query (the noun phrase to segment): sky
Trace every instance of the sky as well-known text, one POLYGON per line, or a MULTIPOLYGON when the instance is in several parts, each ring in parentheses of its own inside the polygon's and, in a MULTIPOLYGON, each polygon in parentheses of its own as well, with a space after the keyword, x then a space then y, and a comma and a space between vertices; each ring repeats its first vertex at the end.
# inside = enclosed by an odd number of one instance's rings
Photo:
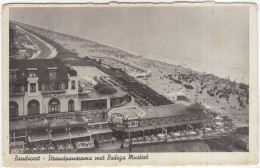
POLYGON ((203 67, 208 70, 216 71, 222 66, 232 66, 225 70, 229 74, 234 73, 236 68, 240 67, 241 73, 248 69, 248 30, 248 7, 220 7, 101 7, 85 7, 63 8, 46 7, 36 8, 10 8, 10 19, 53 30, 62 33, 73 35, 95 41, 125 50, 138 55, 142 55, 150 58, 173 62, 183 61, 188 64, 194 64, 195 68, 203 67))

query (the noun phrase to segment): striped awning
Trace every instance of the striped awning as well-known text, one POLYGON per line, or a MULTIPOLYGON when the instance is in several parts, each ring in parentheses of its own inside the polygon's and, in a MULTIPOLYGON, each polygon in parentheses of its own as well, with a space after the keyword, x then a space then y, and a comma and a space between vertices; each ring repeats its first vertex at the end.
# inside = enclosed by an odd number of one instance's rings
POLYGON ((20 120, 18 121, 10 121, 9 126, 10 131, 19 131, 23 130, 26 131, 28 127, 28 125, 26 121, 24 120, 20 120))
POLYGON ((51 141, 57 141, 69 139, 71 138, 70 134, 65 132, 66 133, 53 133, 51 136, 51 141))
POLYGON ((29 136, 28 137, 28 141, 31 142, 35 142, 49 140, 51 139, 51 137, 49 133, 38 133, 40 134, 36 133, 34 134, 33 134, 29 136))
POLYGON ((77 131, 74 131, 70 132, 71 139, 72 138, 76 138, 87 137, 91 135, 89 131, 85 130, 81 130, 77 131))
POLYGON ((28 127, 31 129, 43 128, 48 126, 48 121, 45 119, 39 119, 37 120, 32 120, 28 122, 28 127))
POLYGON ((49 123, 50 128, 54 129, 57 128, 66 128, 68 125, 68 121, 65 119, 51 119, 53 120, 49 120, 50 125, 49 123))
POLYGON ((86 121, 80 116, 76 116, 75 118, 68 120, 69 126, 72 127, 85 126, 86 125, 86 121))

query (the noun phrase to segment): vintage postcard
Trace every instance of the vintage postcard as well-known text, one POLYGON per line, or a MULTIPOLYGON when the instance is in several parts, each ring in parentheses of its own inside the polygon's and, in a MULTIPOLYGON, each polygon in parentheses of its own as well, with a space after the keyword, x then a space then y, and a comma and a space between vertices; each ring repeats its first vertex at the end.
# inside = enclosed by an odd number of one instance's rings
POLYGON ((3 8, 3 110, 3 137, 2 141, 4 166, 69 166, 73 167, 90 166, 148 166, 205 165, 253 165, 258 163, 257 78, 257 6, 253 4, 178 3, 168 4, 123 4, 112 3, 108 4, 6 4, 3 8))

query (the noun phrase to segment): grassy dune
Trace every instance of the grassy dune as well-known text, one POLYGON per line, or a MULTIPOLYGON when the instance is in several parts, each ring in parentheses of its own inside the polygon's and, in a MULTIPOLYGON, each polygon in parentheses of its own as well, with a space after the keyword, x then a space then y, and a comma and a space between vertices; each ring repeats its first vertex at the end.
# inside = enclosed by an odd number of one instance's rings
POLYGON ((59 51, 64 51, 64 49, 74 52, 87 54, 89 56, 113 56, 121 58, 130 57, 136 57, 136 56, 132 54, 119 49, 108 46, 92 41, 78 37, 76 37, 69 35, 59 33, 44 29, 26 24, 14 21, 10 21, 11 24, 16 24, 26 29, 27 30, 32 31, 39 35, 44 40, 49 41, 48 39, 52 40, 58 44, 56 44, 52 45, 59 51))

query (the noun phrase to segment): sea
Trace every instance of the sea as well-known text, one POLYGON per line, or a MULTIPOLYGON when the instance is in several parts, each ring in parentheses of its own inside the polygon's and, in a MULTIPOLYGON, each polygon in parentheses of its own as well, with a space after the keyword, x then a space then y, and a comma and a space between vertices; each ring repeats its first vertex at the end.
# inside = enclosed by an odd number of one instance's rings
POLYGON ((175 57, 164 58, 153 56, 155 57, 148 57, 144 56, 144 57, 155 60, 175 65, 179 65, 186 68, 189 68, 196 71, 200 72, 209 73, 222 78, 226 79, 230 79, 231 81, 235 81, 239 83, 242 83, 249 84, 249 65, 248 61, 244 62, 238 61, 234 59, 230 61, 225 60, 227 59, 219 60, 214 60, 209 61, 202 58, 197 58, 199 57, 193 58, 194 57, 189 58, 185 57, 179 57, 175 56, 175 57))

